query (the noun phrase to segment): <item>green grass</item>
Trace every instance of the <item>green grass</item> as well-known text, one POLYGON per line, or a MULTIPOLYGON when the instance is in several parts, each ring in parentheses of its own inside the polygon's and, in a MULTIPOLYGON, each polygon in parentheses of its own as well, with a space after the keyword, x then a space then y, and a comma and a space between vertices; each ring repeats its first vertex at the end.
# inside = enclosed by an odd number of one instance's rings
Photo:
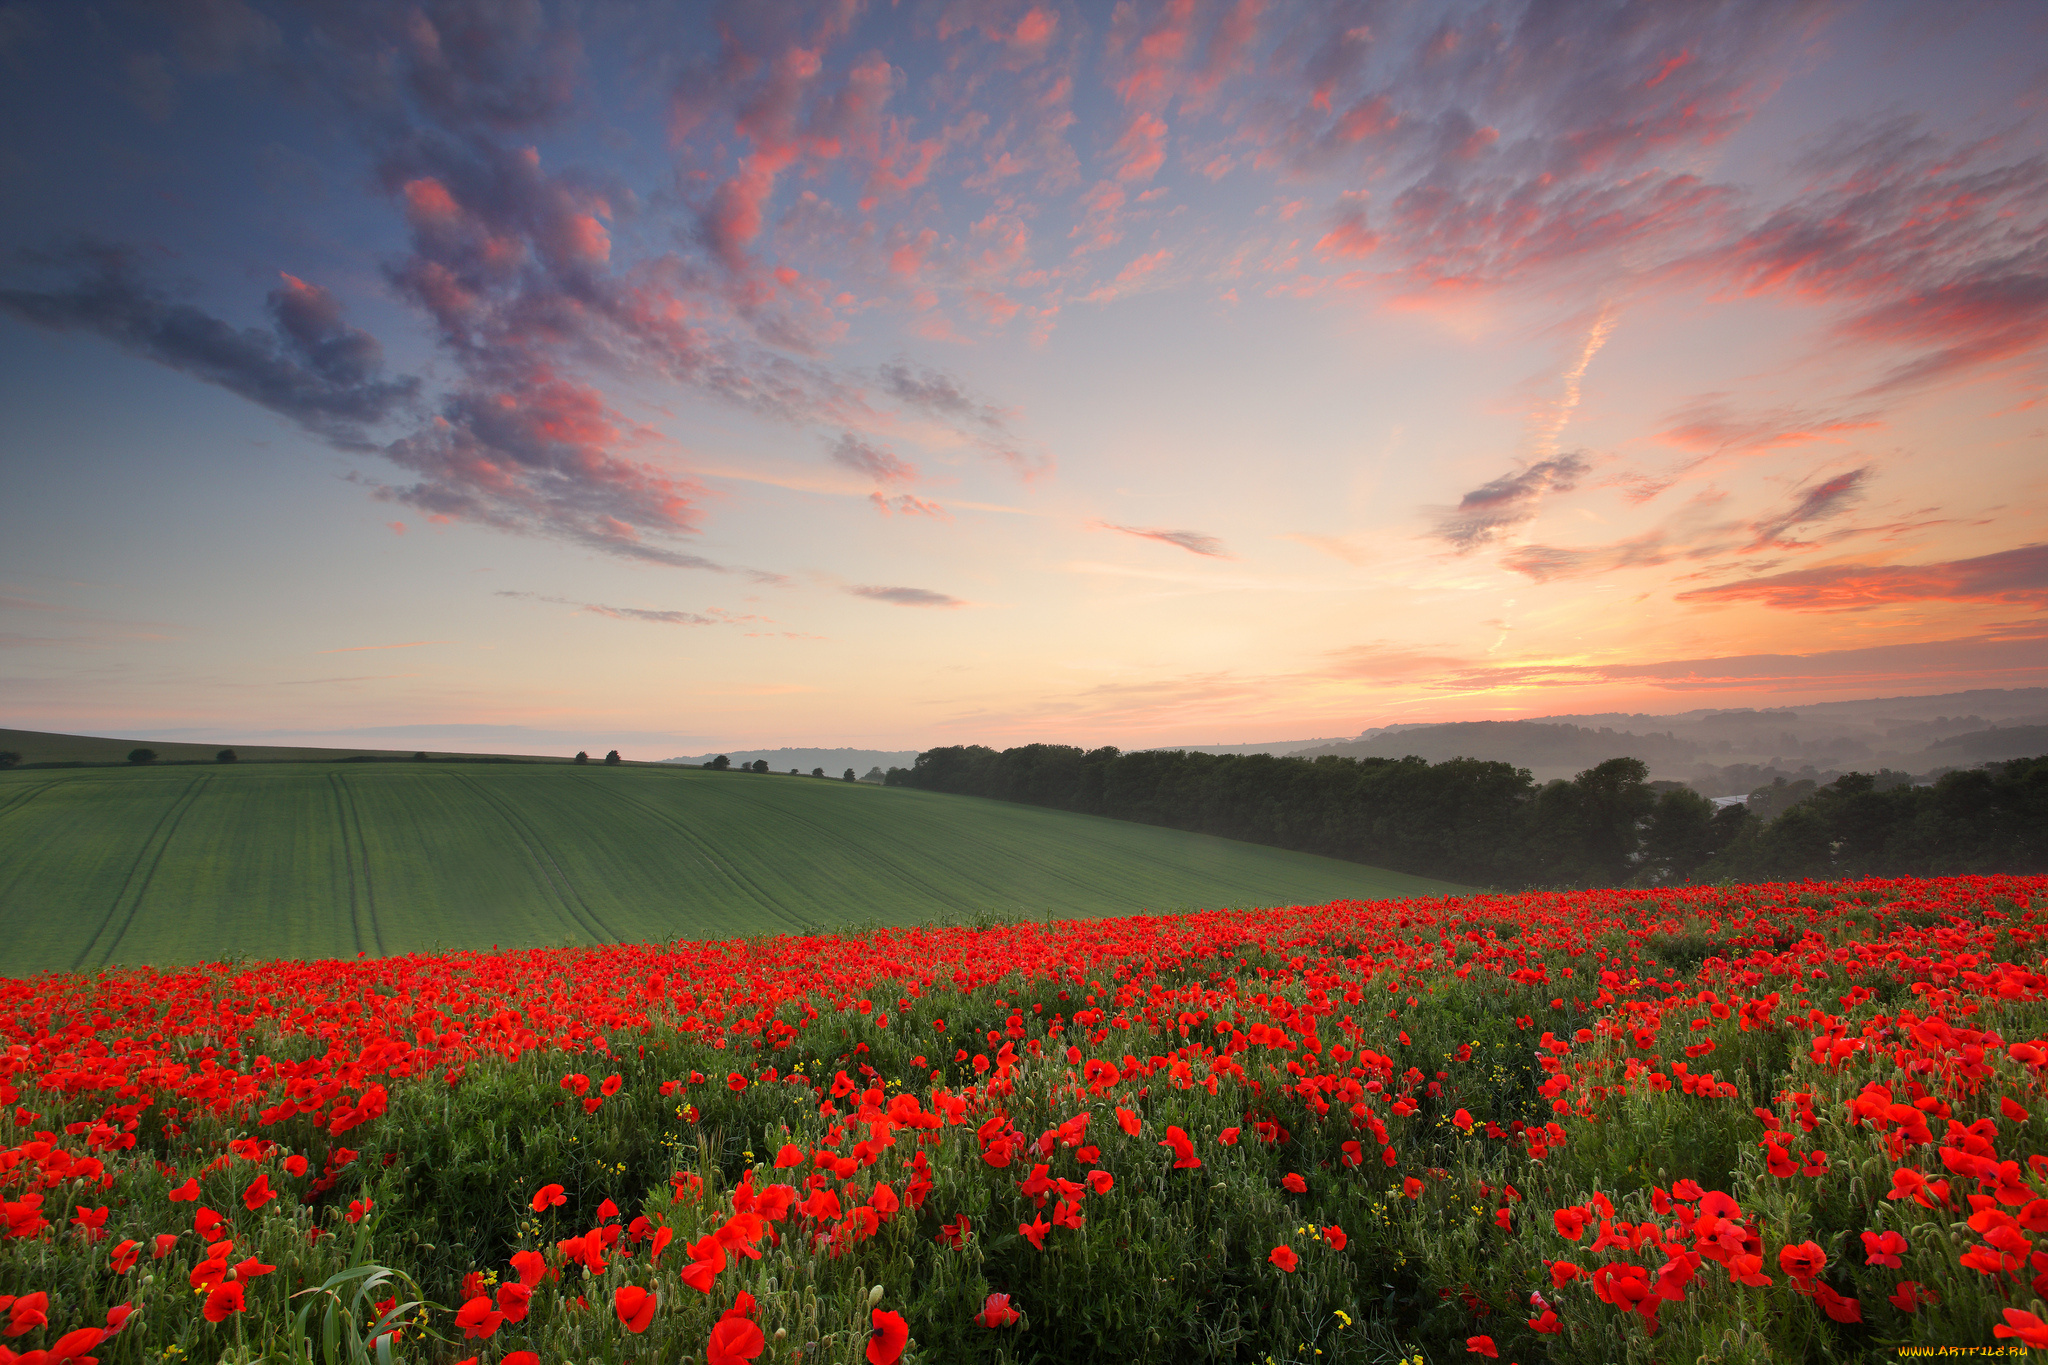
POLYGON ((1236 841, 988 800, 807 778, 667 768, 402 762, 398 764, 271 764, 0 771, 0 975, 240 958, 375 956, 423 950, 728 937, 1021 914, 1056 918, 1457 893, 1452 884, 1236 841))

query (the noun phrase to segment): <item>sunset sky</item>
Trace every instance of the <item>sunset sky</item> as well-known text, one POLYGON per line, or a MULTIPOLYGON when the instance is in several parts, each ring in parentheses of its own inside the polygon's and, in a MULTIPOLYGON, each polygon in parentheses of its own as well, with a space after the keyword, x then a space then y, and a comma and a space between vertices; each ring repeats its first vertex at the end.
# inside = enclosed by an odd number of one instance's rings
POLYGON ((0 4, 0 489, 0 726, 99 734, 460 749, 621 748, 630 759, 773 745, 1148 744, 1351 734, 1391 722, 1742 706, 2048 684, 2048 8, 2024 4, 972 2, 685 5, 194 3, 0 4))

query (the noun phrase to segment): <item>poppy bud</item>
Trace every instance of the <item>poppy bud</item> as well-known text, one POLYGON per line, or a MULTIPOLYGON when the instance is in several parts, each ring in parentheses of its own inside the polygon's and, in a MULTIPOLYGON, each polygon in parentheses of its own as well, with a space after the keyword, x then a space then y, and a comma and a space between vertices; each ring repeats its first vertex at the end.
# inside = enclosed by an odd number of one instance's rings
POLYGON ((878 1305, 884 1296, 884 1287, 878 1284, 870 1289, 867 1302, 871 1309, 878 1305))

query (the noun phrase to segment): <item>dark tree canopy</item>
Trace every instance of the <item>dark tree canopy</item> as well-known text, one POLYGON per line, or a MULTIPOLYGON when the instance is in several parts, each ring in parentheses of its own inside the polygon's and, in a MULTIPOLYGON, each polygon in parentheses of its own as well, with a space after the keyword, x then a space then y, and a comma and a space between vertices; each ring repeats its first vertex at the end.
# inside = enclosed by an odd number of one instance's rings
POLYGON ((589 754, 585 751, 578 751, 574 757, 573 762, 577 764, 587 764, 589 760, 589 754))
POLYGON ((127 756, 127 761, 132 764, 147 764, 155 761, 158 756, 155 750, 147 748, 137 748, 130 751, 127 756))
POLYGON ((238 761, 238 756, 233 749, 223 749, 216 754, 216 763, 233 763, 238 761))
POLYGON ((618 751, 615 749, 608 752, 605 757, 604 762, 607 765, 618 766, 622 761, 618 751))

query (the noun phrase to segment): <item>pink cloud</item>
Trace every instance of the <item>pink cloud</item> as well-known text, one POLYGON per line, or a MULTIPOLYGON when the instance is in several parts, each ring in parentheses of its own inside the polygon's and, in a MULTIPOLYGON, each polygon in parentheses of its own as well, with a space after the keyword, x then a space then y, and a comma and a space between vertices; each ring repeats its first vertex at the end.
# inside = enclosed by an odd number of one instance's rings
POLYGON ((1103 522, 1093 522, 1089 525, 1094 529, 1114 531, 1122 534, 1172 545, 1191 553, 1207 557, 1232 558, 1218 538, 1197 531, 1134 527, 1103 522))
POLYGON ((1111 282, 1096 289, 1084 297, 1083 302, 1107 302, 1134 292, 1142 282, 1173 257, 1171 249, 1162 249, 1137 257, 1127 264, 1111 282))
POLYGON ((1143 111, 1136 113, 1114 147, 1123 159, 1116 172, 1118 181, 1149 180, 1164 163, 1167 126, 1163 120, 1143 111))
POLYGON ((1920 565, 1839 564, 1794 571, 1681 593, 1678 600, 1710 604, 1749 601, 1784 610, 1829 612, 1860 611, 1903 602, 1988 602, 2048 609, 2048 545, 2037 544, 1969 559, 1920 565))

